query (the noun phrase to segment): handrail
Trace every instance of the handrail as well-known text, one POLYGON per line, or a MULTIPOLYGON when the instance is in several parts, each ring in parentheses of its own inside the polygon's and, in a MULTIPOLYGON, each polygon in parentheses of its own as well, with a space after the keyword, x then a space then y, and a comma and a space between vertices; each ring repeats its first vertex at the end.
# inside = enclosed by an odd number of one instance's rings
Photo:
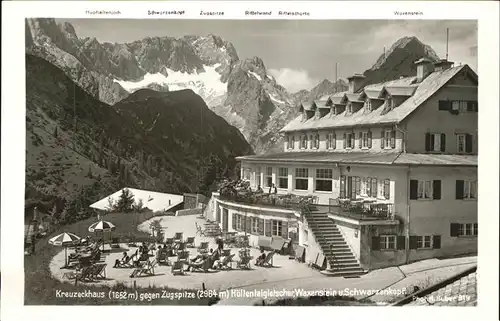
MULTIPOLYGON (((333 270, 338 269, 336 268, 340 265, 332 251, 331 247, 328 248, 330 256, 333 260, 334 262, 333 266, 331 261, 327 258, 327 259, 331 266, 333 270)), ((313 223, 314 226, 318 227, 316 220, 315 220, 313 215, 304 215, 305 218, 306 216, 306 220, 308 223, 313 223), (310 217, 312 221, 313 222, 309 222, 308 217, 310 217)), ((312 214, 309 208, 310 204, 312 203, 308 202, 302 206, 302 212, 305 214, 312 214)), ((324 244, 328 244, 323 234, 321 233, 317 233, 320 235, 315 235, 315 238, 319 236, 324 243, 324 244)), ((325 253, 325 251, 320 245, 321 250, 325 253)))

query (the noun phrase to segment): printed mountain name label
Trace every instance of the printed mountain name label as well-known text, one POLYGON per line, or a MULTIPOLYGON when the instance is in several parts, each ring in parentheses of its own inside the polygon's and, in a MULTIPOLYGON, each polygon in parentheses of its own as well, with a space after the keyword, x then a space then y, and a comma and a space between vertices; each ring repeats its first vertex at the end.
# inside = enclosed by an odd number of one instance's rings
POLYGON ((224 12, 214 11, 205 11, 201 10, 200 13, 200 15, 211 16, 223 16, 224 14, 224 12))

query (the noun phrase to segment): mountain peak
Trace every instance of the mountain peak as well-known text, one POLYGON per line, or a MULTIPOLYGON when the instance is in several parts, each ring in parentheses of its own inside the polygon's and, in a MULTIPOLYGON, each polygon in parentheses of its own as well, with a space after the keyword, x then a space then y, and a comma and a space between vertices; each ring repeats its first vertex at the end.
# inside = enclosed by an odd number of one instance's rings
POLYGON ((401 38, 400 38, 393 43, 389 49, 389 50, 381 54, 371 69, 372 70, 380 69, 388 60, 395 59, 393 55, 400 55, 396 52, 400 51, 404 51, 413 55, 418 56, 418 58, 426 57, 432 61, 436 61, 440 59, 432 48, 421 41, 415 36, 406 36, 401 38))

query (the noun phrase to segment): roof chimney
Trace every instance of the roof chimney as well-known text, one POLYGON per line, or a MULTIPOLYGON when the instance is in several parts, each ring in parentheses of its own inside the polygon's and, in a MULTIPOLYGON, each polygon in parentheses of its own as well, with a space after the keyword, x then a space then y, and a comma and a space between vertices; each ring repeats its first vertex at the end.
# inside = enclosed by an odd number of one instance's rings
POLYGON ((365 77, 364 75, 355 73, 353 76, 347 78, 349 83, 349 91, 350 93, 354 93, 356 92, 363 87, 363 83, 365 79, 365 77))
POLYGON ((433 72, 434 68, 432 61, 426 58, 422 58, 414 62, 417 67, 417 82, 420 82, 426 78, 429 74, 433 72))
POLYGON ((440 60, 434 64, 435 70, 436 71, 444 71, 451 68, 452 67, 454 63, 445 59, 442 59, 440 60))

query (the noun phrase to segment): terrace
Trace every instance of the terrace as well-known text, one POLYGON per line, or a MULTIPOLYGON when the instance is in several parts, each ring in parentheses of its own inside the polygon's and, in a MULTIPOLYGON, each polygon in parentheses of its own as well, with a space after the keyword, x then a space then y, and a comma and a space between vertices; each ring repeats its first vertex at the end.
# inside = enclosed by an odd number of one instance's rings
POLYGON ((270 208, 285 209, 301 212, 305 209, 341 216, 358 220, 394 220, 394 204, 370 199, 358 199, 354 200, 348 199, 335 199, 331 198, 328 205, 324 204, 318 204, 318 198, 314 196, 301 196, 293 194, 271 194, 260 192, 254 192, 250 190, 245 182, 234 182, 230 187, 226 186, 220 189, 217 196, 220 200, 233 202, 246 205, 270 208))

